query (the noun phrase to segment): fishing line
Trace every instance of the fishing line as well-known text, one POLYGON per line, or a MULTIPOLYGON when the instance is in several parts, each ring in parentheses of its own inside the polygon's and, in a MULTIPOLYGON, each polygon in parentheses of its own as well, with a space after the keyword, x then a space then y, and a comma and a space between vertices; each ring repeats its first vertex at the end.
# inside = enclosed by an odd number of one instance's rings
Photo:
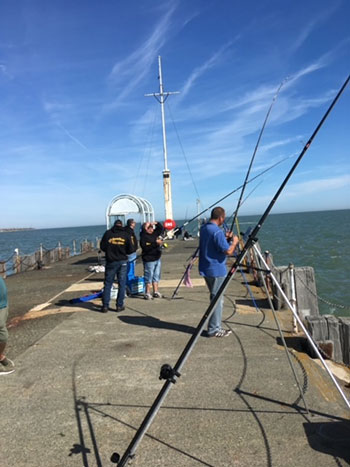
POLYGON ((150 138, 150 143, 147 158, 146 158, 144 182, 142 191, 142 195, 143 197, 145 192, 146 194, 146 187, 149 176, 149 167, 153 151, 154 151, 154 145, 153 147, 154 141, 155 129, 155 125, 157 118, 156 106, 155 108, 154 106, 154 116, 152 128, 150 138))
MULTIPOLYGON (((259 182, 249 193, 244 199, 241 203, 241 207, 248 199, 264 181, 265 180, 263 180, 259 182)), ((231 215, 230 217, 227 219, 230 219, 231 215)), ((237 222, 237 218, 236 216, 236 220, 237 222)), ((227 229, 228 230, 229 230, 228 226, 227 229)))
POLYGON ((189 340, 173 369, 169 364, 162 365, 160 373, 160 378, 165 380, 164 384, 124 454, 121 459, 118 453, 112 454, 111 461, 120 467, 124 467, 135 455, 137 448, 157 414, 165 398, 173 385, 181 375, 181 370, 189 356, 201 334, 207 322, 213 313, 217 304, 248 251, 257 241, 257 235, 270 212, 284 188, 311 144, 316 135, 346 87, 350 79, 350 74, 339 91, 326 112, 290 170, 255 227, 249 236, 243 248, 230 268, 223 282, 218 291, 211 301, 208 307, 200 321, 194 333, 189 340))
MULTIPOLYGON (((149 129, 148 133, 148 142, 147 146, 144 150, 142 155, 139 161, 138 167, 137 169, 132 192, 133 193, 135 192, 136 184, 139 184, 139 180, 138 180, 142 164, 146 155, 146 152, 148 152, 148 156, 147 160, 149 160, 151 151, 152 149, 154 133, 156 118, 156 106, 153 106, 153 113, 152 122, 149 129)), ((146 172, 148 172, 148 163, 146 160, 147 166, 146 172)), ((143 187, 143 193, 145 188, 146 187, 143 187)))
POLYGON ((200 200, 200 196, 196 185, 194 180, 193 175, 191 170, 181 141, 178 133, 177 129, 171 110, 169 103, 167 103, 167 108, 169 112, 174 128, 179 144, 189 172, 191 180, 193 185, 198 199, 200 200))
MULTIPOLYGON (((253 163, 264 131, 266 125, 272 109, 275 102, 282 87, 287 80, 286 77, 280 84, 273 98, 260 131, 257 142, 254 149, 245 179, 242 188, 239 199, 237 203, 236 209, 233 216, 231 227, 231 232, 233 229, 239 209, 242 203, 243 196, 247 183, 253 163)), ((240 236, 239 231, 237 236, 240 236)))

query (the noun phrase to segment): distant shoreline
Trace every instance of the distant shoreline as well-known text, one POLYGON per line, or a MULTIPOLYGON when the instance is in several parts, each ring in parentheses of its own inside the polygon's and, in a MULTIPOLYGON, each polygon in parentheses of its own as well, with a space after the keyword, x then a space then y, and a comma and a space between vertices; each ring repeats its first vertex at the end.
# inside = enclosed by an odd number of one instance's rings
POLYGON ((27 231, 36 230, 33 228, 2 228, 1 227, 0 232, 10 232, 23 231, 27 231))

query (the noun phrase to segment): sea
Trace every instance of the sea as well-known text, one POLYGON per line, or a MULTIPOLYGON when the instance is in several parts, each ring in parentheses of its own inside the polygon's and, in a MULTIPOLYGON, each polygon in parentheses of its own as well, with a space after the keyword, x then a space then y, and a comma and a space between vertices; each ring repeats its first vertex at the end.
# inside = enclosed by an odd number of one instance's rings
MULTIPOLYGON (((338 316, 350 316, 350 210, 329 211, 275 214, 270 214, 263 225, 258 235, 258 240, 263 251, 267 250, 271 252, 276 266, 287 266, 292 262, 295 267, 304 266, 310 266, 314 268, 320 313, 338 316)), ((45 249, 51 249, 57 247, 59 241, 62 246, 69 246, 73 251, 73 241, 75 241, 78 249, 81 242, 85 240, 96 242, 96 239, 101 238, 105 230, 105 225, 94 226, 74 227, 6 232, 0 232, 0 261, 5 261, 12 257, 14 250, 18 247, 20 255, 30 254, 38 250, 41 243, 45 249)), ((239 221, 240 229, 242 233, 255 226, 261 216, 240 216, 239 221)), ((197 234, 197 220, 185 226, 188 232, 194 236, 197 234)), ((186 220, 177 220, 177 226, 182 226, 186 220)))

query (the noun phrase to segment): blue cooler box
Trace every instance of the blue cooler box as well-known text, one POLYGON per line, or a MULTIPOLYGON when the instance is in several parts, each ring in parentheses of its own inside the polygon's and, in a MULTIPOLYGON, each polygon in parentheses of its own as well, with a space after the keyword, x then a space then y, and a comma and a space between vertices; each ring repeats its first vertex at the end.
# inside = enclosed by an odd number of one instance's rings
POLYGON ((127 281, 127 287, 131 295, 141 294, 144 293, 145 289, 145 284, 144 277, 135 276, 134 278, 129 281, 127 281))

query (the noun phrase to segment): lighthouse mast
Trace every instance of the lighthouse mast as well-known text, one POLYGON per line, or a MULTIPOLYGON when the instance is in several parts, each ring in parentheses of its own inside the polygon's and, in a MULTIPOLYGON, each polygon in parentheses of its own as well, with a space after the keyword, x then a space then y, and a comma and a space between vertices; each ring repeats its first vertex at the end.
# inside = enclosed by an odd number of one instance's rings
POLYGON ((164 196, 165 208, 165 218, 173 220, 172 198, 171 187, 171 176, 170 171, 168 167, 167 154, 167 147, 166 132, 165 119, 164 104, 169 95, 178 94, 180 92, 164 92, 162 76, 161 59, 158 55, 159 75, 159 83, 160 89, 159 93, 146 94, 145 96, 151 96, 155 97, 161 106, 162 125, 163 139, 163 149, 164 161, 163 180, 164 196))

